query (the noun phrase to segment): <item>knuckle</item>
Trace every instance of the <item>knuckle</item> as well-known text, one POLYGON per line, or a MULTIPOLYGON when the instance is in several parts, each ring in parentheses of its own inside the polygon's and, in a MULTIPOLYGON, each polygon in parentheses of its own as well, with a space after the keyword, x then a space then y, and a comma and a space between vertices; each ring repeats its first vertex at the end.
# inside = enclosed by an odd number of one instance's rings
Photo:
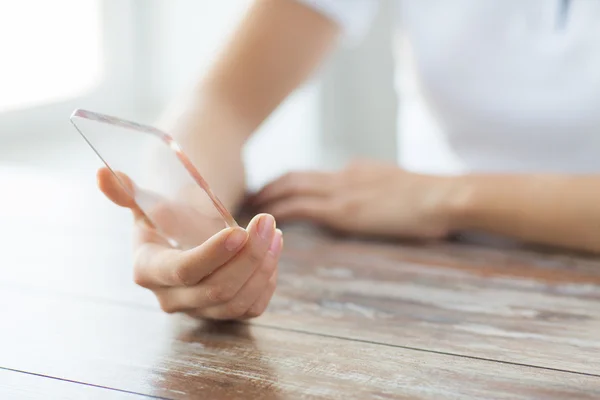
POLYGON ((223 291, 221 286, 213 285, 210 286, 206 288, 206 296, 209 301, 213 303, 219 303, 221 300, 223 291))
POLYGON ((162 311, 168 314, 172 314, 177 312, 180 310, 179 309, 166 299, 159 296, 157 296, 159 303, 159 305, 162 311))
POLYGON ((162 305, 161 303, 161 310, 166 313, 168 314, 172 314, 177 312, 178 310, 175 308, 169 305, 162 305))
POLYGON ((361 203, 355 199, 350 197, 343 197, 336 200, 333 208, 339 212, 345 215, 355 215, 359 212, 361 207, 361 203))
POLYGON ((252 248, 248 253, 248 260, 252 265, 262 263, 266 253, 266 250, 259 249, 257 248, 252 248))
POLYGON ((148 283, 144 273, 143 269, 139 264, 135 264, 134 266, 133 273, 133 280, 136 285, 143 287, 147 287, 148 283))
POLYGON ((268 262, 263 264, 261 267, 259 272, 261 276, 262 277, 266 280, 270 279, 276 269, 277 265, 276 262, 272 261, 274 262, 268 262))
POLYGON ((258 317, 264 313, 265 309, 265 307, 259 306, 253 306, 247 311, 245 315, 251 318, 255 318, 258 317))
POLYGON ((229 301, 233 298, 234 294, 231 290, 228 290, 225 286, 219 285, 210 285, 206 290, 206 296, 210 302, 215 303, 224 303, 229 301))
POLYGON ((245 302, 241 301, 231 301, 226 304, 225 308, 227 316, 231 318, 238 318, 245 314, 248 308, 248 306, 245 302))
POLYGON ((194 284, 192 274, 193 266, 188 263, 183 263, 179 265, 174 269, 175 281, 184 286, 190 286, 194 284))

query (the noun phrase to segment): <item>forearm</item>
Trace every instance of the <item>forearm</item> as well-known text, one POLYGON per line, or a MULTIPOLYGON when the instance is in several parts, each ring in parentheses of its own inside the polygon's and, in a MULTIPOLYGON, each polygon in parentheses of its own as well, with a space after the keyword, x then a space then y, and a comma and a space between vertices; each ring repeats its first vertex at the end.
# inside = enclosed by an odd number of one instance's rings
MULTIPOLYGON (((197 96, 193 95, 171 106, 170 111, 162 117, 158 125, 166 131, 171 133, 203 177, 227 208, 234 212, 243 198, 245 185, 245 174, 241 156, 244 141, 238 133, 240 129, 239 123, 223 105, 219 104, 214 100, 203 102, 197 96)), ((206 204, 206 196, 199 194, 199 198, 203 199, 206 204)), ((166 174, 162 179, 169 179, 168 170, 166 174)))
POLYGON ((305 80, 320 62, 334 43, 338 29, 333 23, 314 11, 293 0, 256 0, 252 7, 210 70, 198 83, 189 96, 174 106, 161 124, 173 134, 216 193, 228 207, 234 209, 239 205, 244 193, 244 171, 241 159, 242 149, 246 140, 290 92, 305 80))
POLYGON ((532 175, 468 175, 454 179, 456 183, 454 192, 448 198, 447 209, 452 216, 451 221, 451 230, 478 230, 512 237, 528 242, 594 252, 600 252, 600 176, 532 175))
POLYGON ((200 96, 210 99, 217 98, 222 104, 226 104, 244 125, 240 134, 246 139, 280 103, 284 99, 312 73, 335 44, 339 29, 333 22, 317 12, 294 0, 255 0, 251 8, 207 75, 199 83, 197 91, 200 96))

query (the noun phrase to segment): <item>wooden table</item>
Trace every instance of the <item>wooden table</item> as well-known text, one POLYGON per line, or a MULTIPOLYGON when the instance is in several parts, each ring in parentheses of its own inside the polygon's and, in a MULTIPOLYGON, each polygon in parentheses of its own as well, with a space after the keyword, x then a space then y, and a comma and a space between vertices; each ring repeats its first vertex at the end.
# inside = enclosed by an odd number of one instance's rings
POLYGON ((303 226, 285 226, 286 248, 282 263, 278 291, 266 315, 247 323, 210 324, 162 313, 152 295, 131 283, 130 216, 111 205, 95 191, 93 177, 83 180, 17 168, 0 168, 0 262, 2 274, 0 278, 0 399, 28 398, 301 399, 317 398, 338 399, 403 398, 600 399, 600 262, 596 258, 520 249, 500 249, 464 243, 378 243, 332 237, 303 226))

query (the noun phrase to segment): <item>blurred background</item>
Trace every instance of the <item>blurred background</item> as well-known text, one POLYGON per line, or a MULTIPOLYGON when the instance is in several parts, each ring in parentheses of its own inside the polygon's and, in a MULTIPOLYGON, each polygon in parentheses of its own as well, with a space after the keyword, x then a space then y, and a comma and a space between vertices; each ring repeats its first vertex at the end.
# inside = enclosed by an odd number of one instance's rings
MULTIPOLYGON (((85 295, 100 289, 104 296, 116 298, 135 296, 141 301, 156 304, 150 293, 134 285, 130 276, 132 223, 128 210, 115 207, 96 188, 95 173, 102 164, 70 123, 69 118, 74 109, 83 108, 153 125, 167 105, 205 72, 253 0, 18 0, 0 0, 0 239, 2 243, 3 276, 0 287, 41 288, 85 295)), ((291 95, 260 128, 246 148, 248 183, 253 189, 290 170, 312 168, 336 168, 355 156, 396 160, 396 101, 393 82, 389 2, 382 2, 379 14, 367 37, 357 45, 340 47, 306 83, 291 95)), ((142 149, 121 146, 120 150, 128 157, 136 157, 142 149)))
MULTIPOLYGON (((169 102, 193 83, 210 65, 252 0, 52 0, 21 0, 17 1, 0 1, 0 46, 3 60, 0 66, 0 163, 4 166, 60 171, 85 180, 84 185, 94 186, 94 174, 100 163, 68 121, 74 108, 84 108, 150 124, 156 120, 169 102)), ((396 159, 396 100, 393 87, 390 1, 382 3, 377 19, 365 40, 357 45, 341 47, 311 79, 294 93, 266 122, 249 144, 246 153, 249 183, 253 188, 289 170, 319 167, 338 167, 353 157, 373 157, 390 160, 396 159), (267 142, 279 152, 273 153, 263 145, 267 142)))

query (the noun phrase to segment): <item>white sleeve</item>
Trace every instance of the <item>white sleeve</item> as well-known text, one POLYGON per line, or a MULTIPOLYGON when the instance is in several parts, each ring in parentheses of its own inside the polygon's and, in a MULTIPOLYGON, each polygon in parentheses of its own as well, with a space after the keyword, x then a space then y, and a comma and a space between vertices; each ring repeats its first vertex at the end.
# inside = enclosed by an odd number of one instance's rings
POLYGON ((368 30, 372 21, 376 14, 379 4, 379 0, 295 0, 308 6, 329 18, 339 25, 343 32, 347 43, 355 43, 361 40, 368 30))

